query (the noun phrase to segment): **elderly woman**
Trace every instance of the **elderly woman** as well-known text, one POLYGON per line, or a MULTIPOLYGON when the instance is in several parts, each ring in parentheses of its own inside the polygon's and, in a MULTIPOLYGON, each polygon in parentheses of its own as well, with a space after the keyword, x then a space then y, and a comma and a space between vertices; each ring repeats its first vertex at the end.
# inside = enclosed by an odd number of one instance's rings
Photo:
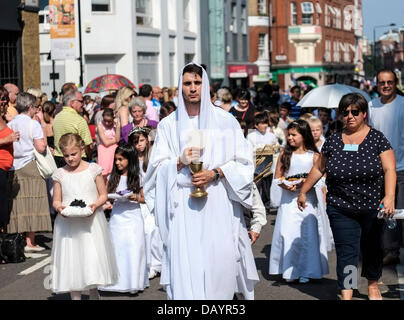
POLYGON ((122 128, 126 125, 132 121, 129 110, 129 103, 136 95, 135 91, 132 89, 128 87, 122 87, 118 92, 115 99, 115 112, 116 116, 119 120, 122 128))
POLYGON ((357 268, 360 250, 362 252, 362 276, 368 279, 368 295, 370 300, 382 299, 378 286, 378 282, 382 274, 382 264, 383 254, 381 236, 384 221, 377 218, 378 210, 382 204, 387 216, 394 215, 395 186, 396 182, 395 156, 389 142, 381 132, 370 127, 366 123, 368 104, 364 97, 357 93, 351 93, 342 97, 338 108, 344 119, 344 131, 334 133, 327 139, 322 148, 320 157, 313 167, 299 194, 298 205, 301 211, 306 205, 306 194, 325 173, 327 174, 327 211, 336 247, 338 286, 343 300, 352 300, 353 289, 357 286, 349 281, 352 270, 346 267, 353 266, 357 268))
POLYGON ((136 127, 140 127, 142 128, 147 126, 152 127, 156 129, 158 124, 158 122, 151 120, 145 118, 146 109, 146 105, 143 100, 144 99, 139 98, 135 98, 129 102, 129 110, 131 115, 133 119, 132 123, 127 124, 126 126, 122 127, 121 136, 120 142, 124 142, 128 143, 128 137, 132 129, 136 127))
POLYGON ((24 92, 17 96, 17 106, 18 115, 7 125, 15 132, 19 131, 20 135, 20 139, 14 142, 14 159, 13 166, 15 170, 11 196, 13 201, 9 224, 7 228, 7 233, 26 232, 26 237, 27 245, 25 248, 25 252, 41 251, 45 249, 35 244, 35 232, 40 231, 52 231, 45 180, 40 175, 35 160, 34 149, 41 153, 45 152, 46 144, 42 128, 38 122, 33 119, 39 109, 35 96, 24 92))

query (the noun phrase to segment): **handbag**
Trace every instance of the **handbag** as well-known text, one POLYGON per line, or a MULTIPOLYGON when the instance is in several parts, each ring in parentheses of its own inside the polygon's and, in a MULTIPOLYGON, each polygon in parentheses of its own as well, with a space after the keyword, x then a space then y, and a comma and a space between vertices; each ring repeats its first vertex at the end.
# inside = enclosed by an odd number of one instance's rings
MULTIPOLYGON (((46 146, 46 149, 44 154, 39 153, 34 147, 34 154, 37 166, 40 174, 42 178, 47 179, 51 177, 54 172, 57 168, 55 161, 52 155, 48 146, 46 146)), ((30 127, 30 134, 32 139, 33 139, 32 132, 33 120, 31 120, 30 127)))
POLYGON ((26 259, 24 252, 24 249, 26 245, 26 241, 24 237, 23 237, 21 233, 16 233, 10 234, 2 233, 0 236, 0 264, 3 260, 6 263, 17 263, 24 262, 26 259))

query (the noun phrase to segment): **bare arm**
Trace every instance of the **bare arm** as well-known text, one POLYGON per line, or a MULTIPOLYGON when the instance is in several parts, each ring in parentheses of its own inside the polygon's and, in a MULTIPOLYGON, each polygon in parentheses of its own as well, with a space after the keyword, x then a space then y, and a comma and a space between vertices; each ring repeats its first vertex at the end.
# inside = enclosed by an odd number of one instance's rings
POLYGON ((120 122, 115 119, 114 121, 116 126, 116 130, 115 139, 116 143, 119 143, 120 142, 121 134, 121 127, 120 122))
POLYGON ((108 147, 115 144, 116 143, 116 139, 114 138, 109 138, 105 136, 105 133, 104 128, 100 122, 97 126, 98 132, 99 137, 101 141, 104 145, 104 146, 108 147))
POLYGON ((120 125, 122 128, 129 123, 129 114, 128 107, 125 107, 123 106, 119 109, 118 114, 119 112, 120 125))
POLYGON ((386 215, 393 215, 395 208, 394 204, 395 200, 396 178, 397 180, 396 173, 396 162, 395 155, 393 150, 388 150, 380 154, 380 156, 384 173, 384 181, 385 195, 383 199, 380 204, 383 204, 384 212, 385 210, 386 215))
POLYGON ((19 140, 20 136, 20 134, 17 130, 17 132, 14 132, 7 136, 3 138, 0 138, 0 146, 6 145, 14 142, 19 140))
POLYGON ((313 166, 306 180, 303 185, 299 194, 298 200, 298 209, 303 210, 306 206, 305 201, 306 203, 306 195, 309 190, 320 180, 324 173, 327 161, 327 158, 321 153, 319 156, 317 155, 313 166))
POLYGON ((61 214, 62 210, 66 207, 62 202, 62 191, 60 183, 58 181, 54 181, 53 188, 53 207, 57 213, 61 214))
POLYGON ((93 212, 93 213, 100 207, 105 204, 108 198, 107 188, 103 178, 101 174, 99 176, 98 174, 95 180, 95 181, 98 193, 98 198, 96 202, 92 204, 89 205, 93 212))
POLYGON ((44 153, 47 145, 45 142, 46 137, 41 139, 36 139, 32 142, 34 142, 34 146, 37 152, 42 153, 44 153))

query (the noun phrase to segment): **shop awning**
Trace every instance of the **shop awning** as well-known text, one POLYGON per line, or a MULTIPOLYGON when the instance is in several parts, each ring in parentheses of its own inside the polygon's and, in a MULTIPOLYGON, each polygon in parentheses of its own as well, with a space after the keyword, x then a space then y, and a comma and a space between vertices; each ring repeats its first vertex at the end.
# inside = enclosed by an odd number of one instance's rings
POLYGON ((259 69, 257 65, 253 64, 246 64, 244 65, 228 65, 228 77, 233 78, 246 78, 253 75, 258 75, 259 73, 259 69))

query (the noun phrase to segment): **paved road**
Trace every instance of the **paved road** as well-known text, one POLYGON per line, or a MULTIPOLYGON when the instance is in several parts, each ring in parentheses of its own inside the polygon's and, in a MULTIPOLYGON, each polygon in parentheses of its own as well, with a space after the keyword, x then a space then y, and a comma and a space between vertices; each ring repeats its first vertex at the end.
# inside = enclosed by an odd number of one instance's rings
MULTIPOLYGON (((334 251, 329 254, 330 274, 321 280, 316 280, 306 284, 292 283, 285 283, 280 276, 273 276, 268 274, 268 258, 276 216, 273 212, 267 216, 268 222, 262 231, 261 236, 253 247, 256 264, 261 281, 256 285, 255 295, 257 300, 333 300, 337 298, 335 265, 336 260, 334 251)), ((52 234, 38 234, 38 243, 49 248, 43 253, 47 256, 37 256, 27 259, 25 263, 0 265, 0 300, 64 300, 69 299, 69 294, 54 294, 45 288, 49 282, 49 269, 48 265, 52 240, 52 234)), ((400 282, 403 290, 404 284, 404 277, 400 277, 400 273, 404 273, 404 265, 384 267, 382 280, 385 285, 381 288, 385 291, 382 295, 385 300, 400 300, 400 282), (400 272, 397 277, 396 268, 400 272)), ((115 293, 101 293, 101 300, 165 300, 166 296, 159 283, 159 277, 151 280, 151 285, 143 292, 136 295, 115 293)), ((360 278, 358 291, 353 295, 355 300, 367 300, 366 279, 360 278)))

